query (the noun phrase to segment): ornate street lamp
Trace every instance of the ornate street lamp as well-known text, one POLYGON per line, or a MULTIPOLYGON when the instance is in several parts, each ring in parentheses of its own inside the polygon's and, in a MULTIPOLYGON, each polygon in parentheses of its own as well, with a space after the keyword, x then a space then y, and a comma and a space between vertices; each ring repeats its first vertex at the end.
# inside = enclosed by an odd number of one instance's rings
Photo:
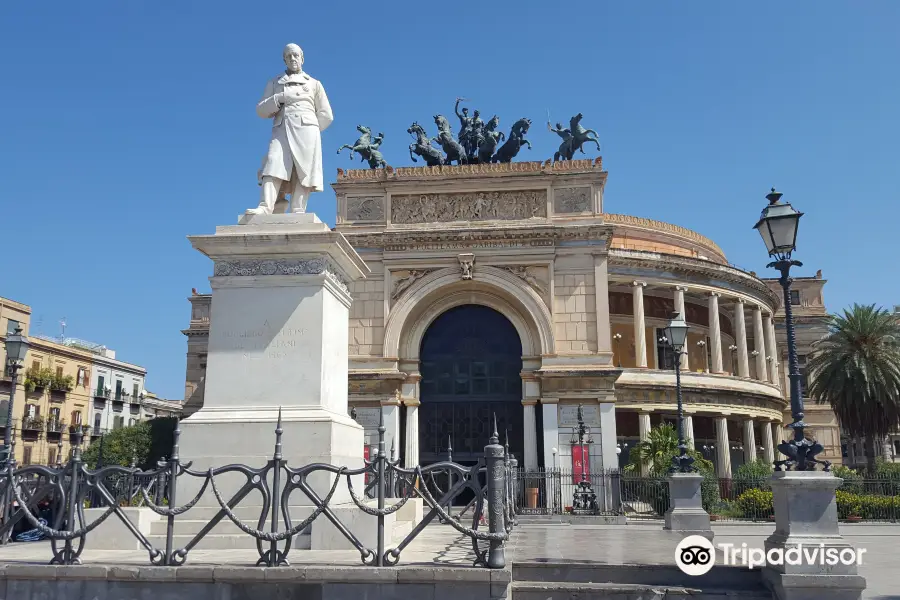
POLYGON ((585 424, 583 416, 583 407, 579 404, 577 411, 577 427, 573 428, 571 443, 574 458, 574 447, 578 445, 581 458, 581 476, 580 481, 576 482, 576 488, 573 495, 573 514, 596 514, 598 510, 597 497, 593 490, 590 482, 587 478, 590 458, 590 448, 594 441, 591 434, 590 426, 585 424))
POLYGON ((738 347, 733 344, 728 347, 731 353, 732 372, 732 376, 735 376, 737 374, 736 363, 736 354, 738 347))
POLYGON ((803 213, 796 211, 790 204, 780 202, 782 195, 773 188, 766 198, 770 204, 763 209, 759 220, 754 227, 758 230, 766 246, 769 256, 776 259, 766 266, 777 269, 780 273, 779 282, 782 286, 789 361, 790 397, 793 422, 789 426, 794 432, 793 440, 785 441, 778 445, 779 451, 789 458, 773 463, 778 470, 814 470, 816 463, 822 463, 828 471, 831 462, 818 460, 814 457, 823 451, 823 446, 815 441, 805 439, 804 406, 800 388, 801 380, 797 353, 790 292, 792 280, 789 273, 792 266, 802 267, 802 263, 791 258, 792 254, 795 249, 799 221, 803 213))
POLYGON ((704 358, 705 362, 705 370, 708 374, 709 370, 709 356, 706 351, 706 340, 698 340, 696 343, 703 353, 704 358))
POLYGON ((22 329, 18 326, 12 334, 7 336, 5 343, 6 355, 6 365, 11 377, 11 388, 4 437, 4 448, 3 452, 7 461, 13 460, 11 449, 12 418, 19 370, 24 364, 30 343, 27 337, 22 334, 22 329))
POLYGON ((680 373, 680 358, 686 344, 689 327, 680 313, 674 313, 665 330, 665 339, 674 351, 674 365, 676 377, 676 391, 678 418, 679 454, 672 459, 673 465, 670 471, 674 472, 689 473, 697 470, 693 466, 694 458, 687 454, 687 445, 684 436, 684 421, 680 373))

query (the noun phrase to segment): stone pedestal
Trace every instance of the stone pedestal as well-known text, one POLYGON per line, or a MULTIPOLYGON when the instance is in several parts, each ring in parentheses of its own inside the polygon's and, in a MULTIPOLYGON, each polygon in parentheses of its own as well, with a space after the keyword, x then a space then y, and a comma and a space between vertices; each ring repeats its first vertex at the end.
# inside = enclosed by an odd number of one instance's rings
MULTIPOLYGON (((839 557, 841 551, 854 549, 839 533, 835 491, 843 481, 827 472, 813 471, 787 471, 775 473, 771 479, 776 523, 776 530, 765 542, 766 553, 776 548, 784 552, 794 549, 793 554, 800 556, 795 549, 817 551, 827 557, 831 552, 839 557)), ((799 564, 768 565, 763 570, 763 578, 779 600, 858 600, 865 587, 865 579, 858 575, 857 564, 846 565, 839 561, 834 566, 817 558, 812 565, 807 560, 793 561, 799 564)))
MULTIPOLYGON (((332 231, 313 214, 284 214, 251 217, 245 225, 217 227, 215 235, 190 236, 193 247, 214 261, 214 275, 211 279, 212 300, 204 407, 182 422, 181 459, 193 462, 196 471, 238 462, 261 468, 274 454, 276 421, 281 410, 284 458, 292 468, 319 462, 359 469, 363 463, 363 428, 348 416, 348 313, 351 300, 348 283, 366 276, 368 268, 342 235, 332 231)), ((240 476, 217 476, 216 483, 224 498, 230 497, 246 479, 240 476)), ((308 480, 319 495, 326 496, 334 476, 323 473, 308 480)), ((350 502, 345 482, 339 483, 332 504, 350 502)), ((308 506, 310 502, 298 489, 291 497, 291 505, 308 506)), ((262 501, 255 492, 240 504, 262 501)), ((201 504, 215 504, 212 494, 207 493, 201 504)), ((190 500, 189 489, 179 492, 179 499, 190 500)))
POLYGON ((703 509, 701 487, 703 476, 696 473, 674 473, 667 478, 669 487, 670 507, 665 514, 665 521, 664 530, 676 532, 684 536, 693 535, 700 535, 712 540, 713 536, 708 513, 703 509))

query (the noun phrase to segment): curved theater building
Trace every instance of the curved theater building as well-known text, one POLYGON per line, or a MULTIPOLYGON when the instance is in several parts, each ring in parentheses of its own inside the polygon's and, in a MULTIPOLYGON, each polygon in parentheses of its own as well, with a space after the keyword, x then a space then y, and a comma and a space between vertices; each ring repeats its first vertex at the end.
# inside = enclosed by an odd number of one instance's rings
MULTIPOLYGON (((455 461, 463 462, 481 455, 495 413, 512 450, 527 468, 567 466, 578 404, 582 406, 594 440, 591 462, 593 469, 617 468, 627 457, 629 449, 657 423, 676 420, 675 380, 672 351, 659 338, 672 312, 683 312, 690 326, 688 350, 681 363, 687 434, 725 478, 743 461, 757 457, 773 461, 785 408, 773 322, 779 299, 763 280, 729 264, 722 250, 710 239, 677 225, 604 211, 604 187, 607 177, 599 159, 566 161, 340 171, 334 186, 338 203, 337 227, 372 270, 369 279, 352 284, 349 344, 351 407, 372 438, 383 411, 388 443, 407 465, 444 460, 450 446, 455 461)), ((188 335, 187 414, 202 405, 210 295, 194 294, 188 335)))

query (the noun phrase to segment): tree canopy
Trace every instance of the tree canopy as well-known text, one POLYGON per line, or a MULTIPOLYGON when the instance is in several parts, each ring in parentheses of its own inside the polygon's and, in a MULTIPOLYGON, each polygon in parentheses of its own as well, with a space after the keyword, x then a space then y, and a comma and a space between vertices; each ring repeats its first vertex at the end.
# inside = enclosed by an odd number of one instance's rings
POLYGON ((876 454, 875 443, 900 427, 900 320, 894 315, 874 305, 854 305, 839 315, 834 315, 829 322, 828 334, 814 346, 814 353, 808 365, 812 380, 809 386, 810 396, 818 403, 829 403, 844 430, 852 437, 867 438, 866 451, 870 470, 874 471, 876 454))

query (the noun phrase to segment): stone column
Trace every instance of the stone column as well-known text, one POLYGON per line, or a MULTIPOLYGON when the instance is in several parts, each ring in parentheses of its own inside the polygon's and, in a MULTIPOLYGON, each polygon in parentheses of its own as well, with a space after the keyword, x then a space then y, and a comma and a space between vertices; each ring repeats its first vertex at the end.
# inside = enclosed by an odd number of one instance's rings
POLYGON ((719 316, 718 303, 719 293, 710 291, 708 304, 709 316, 709 329, 711 360, 711 373, 723 373, 722 352, 722 347, 719 316))
POLYGON ((389 455, 393 444, 396 453, 399 455, 401 448, 399 448, 400 432, 400 412, 401 408, 398 401, 392 400, 391 402, 382 404, 382 409, 386 431, 385 432, 385 449, 389 457, 394 458, 389 455))
POLYGON ((647 356, 644 307, 643 298, 643 289, 647 283, 640 281, 633 281, 633 315, 634 321, 636 366, 640 368, 647 368, 647 356))
POLYGON ((607 354, 611 366, 613 361, 612 350, 611 325, 609 310, 608 275, 607 263, 608 259, 607 254, 594 256, 595 307, 597 334, 597 351, 599 355, 607 354))
POLYGON ((748 349, 743 299, 738 298, 734 306, 734 326, 737 349, 738 364, 736 369, 739 376, 745 378, 749 378, 749 370, 748 349))
MULTIPOLYGON (((674 294, 674 305, 675 311, 682 315, 685 320, 687 320, 685 305, 684 295, 688 288, 684 286, 676 286, 674 294)), ((680 357, 681 363, 680 367, 683 372, 689 372, 689 361, 686 347, 680 357)))
POLYGON ((411 399, 406 401, 406 424, 405 447, 405 453, 404 464, 406 468, 413 468, 419 464, 419 432, 418 413, 419 401, 411 399))
POLYGON ((743 422, 743 436, 744 458, 746 464, 756 460, 756 443, 754 426, 754 422, 752 419, 748 419, 743 422))
MULTIPOLYGON (((559 458, 559 430, 558 423, 557 398, 541 398, 542 414, 543 420, 544 464, 544 468, 548 470, 554 468, 554 462, 553 449, 556 448, 557 461, 559 458)), ((557 463, 556 467, 559 468, 561 464, 557 463)))
POLYGON ((768 378, 769 382, 780 386, 778 382, 778 359, 774 325, 772 314, 764 316, 764 332, 766 353, 767 357, 771 357, 771 361, 767 361, 768 367, 768 378))
POLYGON ((754 338, 754 348, 758 353, 756 356, 756 363, 757 379, 760 381, 767 381, 766 354, 761 307, 757 305, 753 310, 754 338))
POLYGON ((775 454, 773 440, 772 423, 767 421, 761 423, 761 430, 764 460, 771 465, 775 459, 775 454))
POLYGON ((536 419, 535 408, 536 400, 523 400, 524 422, 524 468, 530 472, 538 469, 536 419))
POLYGON ((684 434, 687 444, 690 449, 695 449, 694 431, 693 424, 693 419, 691 414, 685 414, 683 418, 684 428, 684 434))
POLYGON ((618 456, 616 453, 617 442, 616 429, 615 402, 599 402, 599 408, 600 430, 600 443, 602 459, 602 463, 601 468, 605 471, 618 469, 618 456))
MULTIPOLYGON (((651 427, 650 417, 650 413, 646 412, 639 412, 639 433, 640 441, 644 441, 648 438, 651 427)), ((649 475, 649 465, 645 465, 641 464, 641 475, 645 477, 649 475)))
POLYGON ((723 416, 715 417, 716 429, 716 469, 719 478, 723 478, 730 479, 732 475, 730 453, 730 442, 728 434, 727 418, 723 416))

